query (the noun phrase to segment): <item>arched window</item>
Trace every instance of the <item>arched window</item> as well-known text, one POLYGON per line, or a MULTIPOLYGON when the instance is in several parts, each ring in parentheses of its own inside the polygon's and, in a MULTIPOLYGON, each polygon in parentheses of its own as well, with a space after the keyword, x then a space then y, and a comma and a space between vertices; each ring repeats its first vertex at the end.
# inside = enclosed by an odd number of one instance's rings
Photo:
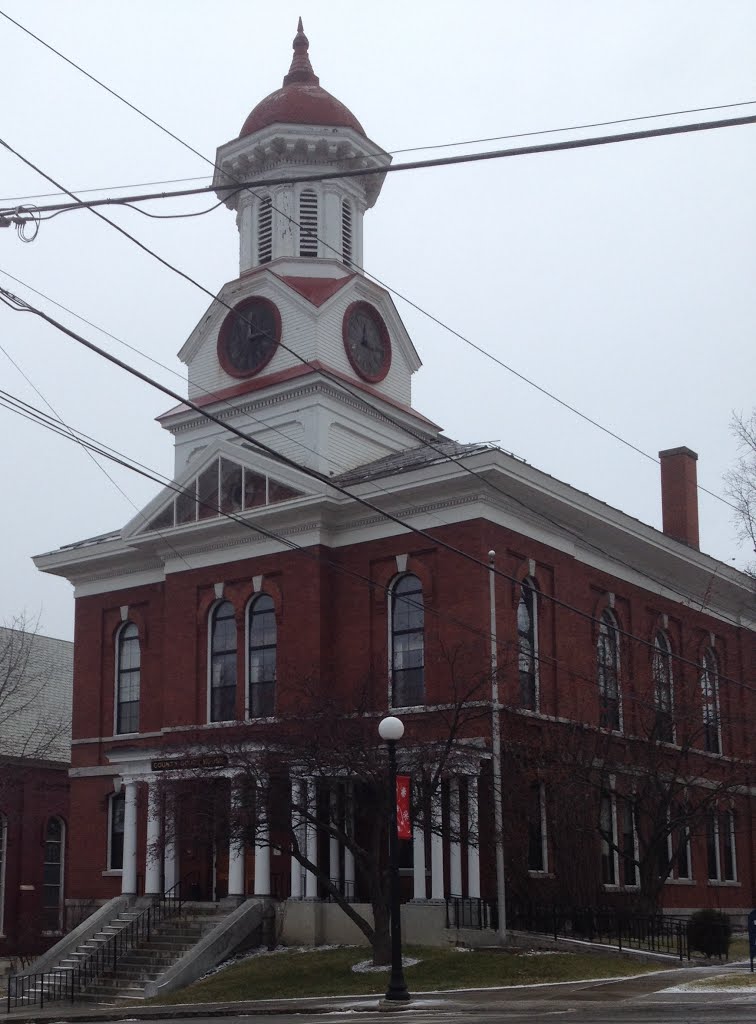
POLYGON ((316 257, 318 253, 318 196, 314 189, 305 189, 300 193, 299 206, 300 239, 299 250, 299 255, 305 257, 316 257))
POLYGON ((114 871, 122 870, 123 866, 124 833, 125 819, 125 794, 123 790, 119 792, 111 794, 109 801, 108 832, 108 846, 107 869, 114 871))
POLYGON ((117 659, 116 734, 137 733, 139 729, 141 658, 138 629, 134 623, 128 622, 120 629, 117 640, 117 659))
POLYGON ((259 198, 257 213, 258 260, 259 264, 270 262, 272 258, 272 198, 268 195, 264 195, 259 198))
POLYGON ((717 659, 714 651, 710 646, 704 652, 701 664, 700 684, 701 690, 703 724, 704 732, 704 750, 714 753, 722 753, 718 668, 717 659))
POLYGON ((218 605, 212 613, 211 626, 210 679, 210 722, 217 722, 234 720, 236 715, 237 647, 237 634, 235 612, 232 604, 226 601, 218 605))
POLYGON ((415 706, 424 703, 424 610, 422 586, 417 576, 409 574, 400 577, 394 584, 391 594, 391 705, 396 708, 415 706))
POLYGON ((249 686, 248 705, 250 717, 263 717, 273 715, 275 711, 275 693, 277 658, 277 634, 275 610, 272 598, 268 595, 261 595, 252 602, 249 608, 248 631, 249 640, 248 659, 249 686))
POLYGON ((674 741, 672 660, 669 640, 665 633, 660 630, 655 634, 652 664, 652 669, 654 688, 655 716, 655 735, 657 739, 670 743, 674 741))
POLYGON ((599 691, 600 713, 600 723, 601 727, 617 731, 621 730, 619 673, 620 669, 619 654, 619 635, 616 621, 611 611, 605 610, 600 617, 597 645, 597 675, 599 691))
POLYGON ((5 874, 7 839, 7 818, 0 812, 0 935, 4 935, 4 906, 5 884, 5 874))
POLYGON ((48 932, 59 932, 62 928, 64 851, 65 839, 65 827, 61 818, 53 817, 48 820, 45 837, 43 877, 43 910, 44 930, 48 932))
POLYGON ((353 249, 352 244, 352 208, 349 200, 343 198, 342 203, 342 260, 347 266, 351 266, 353 249))
POLYGON ((539 692, 538 663, 537 590, 533 579, 527 578, 521 582, 517 613, 518 661, 521 707, 530 710, 538 710, 539 692))

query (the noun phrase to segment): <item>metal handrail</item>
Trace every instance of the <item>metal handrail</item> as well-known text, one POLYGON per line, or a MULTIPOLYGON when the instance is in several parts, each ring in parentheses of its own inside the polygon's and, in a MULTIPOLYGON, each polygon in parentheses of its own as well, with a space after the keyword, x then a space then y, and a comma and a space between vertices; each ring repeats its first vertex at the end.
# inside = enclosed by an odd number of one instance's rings
POLYGON ((128 952, 144 941, 149 941, 154 928, 165 919, 179 915, 186 900, 183 894, 187 885, 199 875, 194 871, 189 873, 171 888, 156 898, 144 911, 96 948, 77 967, 67 968, 56 967, 47 972, 9 976, 7 992, 7 1012, 11 1011, 11 1006, 44 1004, 45 1000, 69 999, 74 1002, 77 995, 100 976, 109 970, 115 971, 119 960, 128 952))

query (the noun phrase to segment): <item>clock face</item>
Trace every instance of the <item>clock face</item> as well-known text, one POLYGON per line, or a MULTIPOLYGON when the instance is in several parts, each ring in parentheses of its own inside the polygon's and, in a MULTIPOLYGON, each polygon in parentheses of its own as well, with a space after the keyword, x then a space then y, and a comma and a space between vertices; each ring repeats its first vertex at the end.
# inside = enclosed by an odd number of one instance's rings
POLYGON ((235 377, 247 377, 256 374, 270 361, 279 343, 281 334, 281 321, 278 309, 270 300, 260 297, 251 297, 239 303, 224 319, 218 338, 218 358, 225 371, 235 377))
POLYGON ((383 380, 387 375, 391 361, 391 347, 389 334, 383 319, 376 309, 366 302, 355 302, 346 311, 343 324, 343 335, 346 352, 353 367, 362 378, 373 383, 383 380))

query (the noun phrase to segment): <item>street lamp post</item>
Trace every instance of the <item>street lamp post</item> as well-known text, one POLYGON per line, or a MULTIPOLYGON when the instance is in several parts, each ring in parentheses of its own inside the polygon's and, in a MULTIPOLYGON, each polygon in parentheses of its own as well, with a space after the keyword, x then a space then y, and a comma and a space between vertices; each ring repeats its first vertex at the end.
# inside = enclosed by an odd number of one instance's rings
POLYGON ((410 998, 403 975, 398 858, 396 779, 397 774, 396 761, 396 744, 401 738, 404 732, 404 726, 400 719, 390 716, 381 720, 378 727, 379 735, 387 745, 389 761, 389 827, 390 907, 391 949, 391 974, 385 997, 386 1001, 407 1002, 410 998))

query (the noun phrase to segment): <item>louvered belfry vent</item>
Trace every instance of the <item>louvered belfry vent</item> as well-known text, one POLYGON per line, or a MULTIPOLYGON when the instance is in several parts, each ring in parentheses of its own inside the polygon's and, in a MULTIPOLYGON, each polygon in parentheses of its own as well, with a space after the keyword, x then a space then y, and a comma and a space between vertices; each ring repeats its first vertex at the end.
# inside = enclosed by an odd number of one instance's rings
POLYGON ((258 262, 262 264, 272 261, 272 201, 270 196, 263 196, 260 201, 258 212, 258 262))
POLYGON ((351 266, 352 262, 352 213, 351 206, 348 200, 344 199, 342 202, 342 260, 347 266, 351 266))
POLYGON ((316 257, 318 253, 318 198, 316 192, 311 189, 306 189, 300 195, 299 213, 300 229, 300 236, 299 255, 306 257, 316 257))

